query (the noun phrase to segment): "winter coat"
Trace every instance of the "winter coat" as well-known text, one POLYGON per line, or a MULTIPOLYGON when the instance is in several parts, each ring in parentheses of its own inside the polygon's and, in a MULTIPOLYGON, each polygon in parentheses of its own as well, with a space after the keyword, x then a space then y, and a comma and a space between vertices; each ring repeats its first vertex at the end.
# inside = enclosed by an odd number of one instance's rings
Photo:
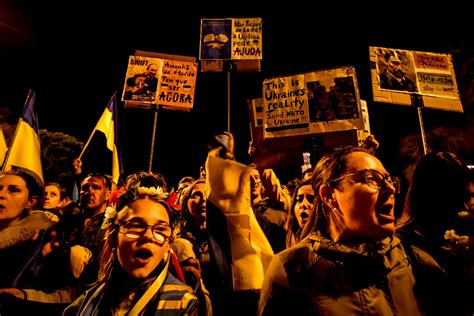
POLYGON ((412 250, 413 257, 408 256, 400 240, 396 237, 387 238, 376 243, 351 245, 334 242, 316 234, 312 234, 295 246, 275 255, 266 274, 260 297, 258 315, 419 315, 431 313, 422 307, 430 306, 430 311, 438 311, 435 305, 450 306, 446 301, 429 301, 431 305, 426 305, 424 299, 443 298, 442 293, 445 275, 443 271, 430 255, 416 248, 412 250), (422 273, 416 280, 413 271, 414 263, 422 273))

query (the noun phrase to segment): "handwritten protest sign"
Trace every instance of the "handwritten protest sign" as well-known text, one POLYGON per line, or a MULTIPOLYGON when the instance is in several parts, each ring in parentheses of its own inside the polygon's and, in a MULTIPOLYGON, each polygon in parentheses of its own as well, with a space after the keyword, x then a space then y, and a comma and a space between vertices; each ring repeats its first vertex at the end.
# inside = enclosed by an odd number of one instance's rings
POLYGON ((264 81, 263 85, 265 120, 265 132, 269 134, 282 130, 299 129, 307 130, 309 125, 309 113, 304 79, 304 75, 297 75, 290 77, 284 77, 266 80, 264 81))
POLYGON ((452 56, 448 54, 415 51, 395 49, 380 47, 370 47, 371 72, 372 80, 372 88, 375 101, 411 106, 413 98, 410 96, 414 94, 421 97, 424 107, 459 112, 463 111, 458 88, 455 77, 452 56))
POLYGON ((260 71, 260 62, 262 59, 262 18, 224 18, 222 19, 201 19, 201 25, 200 48, 201 71, 224 71, 224 64, 232 64, 237 71, 260 71))
POLYGON ((332 69, 310 72, 293 76, 268 79, 263 82, 264 124, 264 138, 269 138, 286 136, 314 134, 365 128, 360 107, 360 101, 354 67, 341 67, 332 69))
POLYGON ((262 20, 259 18, 251 18, 247 19, 232 19, 232 52, 231 59, 262 59, 262 20))
POLYGON ((193 107, 198 65, 193 58, 182 56, 145 52, 145 53, 153 56, 130 56, 123 90, 122 99, 127 107, 151 108, 153 104, 161 105, 166 109, 188 111, 193 107))
POLYGON ((184 108, 184 110, 190 110, 193 104, 195 87, 196 83, 197 65, 196 63, 176 60, 164 60, 162 70, 162 76, 160 77, 158 99, 158 103, 178 109, 184 108))

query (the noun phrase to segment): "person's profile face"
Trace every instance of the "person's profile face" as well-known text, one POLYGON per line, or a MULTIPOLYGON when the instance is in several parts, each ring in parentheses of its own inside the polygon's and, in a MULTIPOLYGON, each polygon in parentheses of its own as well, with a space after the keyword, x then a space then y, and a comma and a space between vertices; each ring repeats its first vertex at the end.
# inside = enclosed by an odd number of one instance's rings
POLYGON ((6 175, 0 176, 0 230, 14 222, 18 221, 24 210, 30 201, 28 188, 26 182, 22 177, 15 175, 10 175, 6 175))
MULTIPOLYGON (((363 177, 359 176, 345 177, 341 180, 334 191, 333 197, 336 207, 343 216, 339 218, 345 223, 338 226, 339 232, 343 238, 347 240, 356 239, 363 239, 378 240, 391 235, 395 232, 395 218, 394 214, 395 200, 395 188, 384 181, 384 186, 379 190, 371 187, 363 181, 363 177)), ((382 163, 375 157, 367 153, 361 152, 356 152, 348 154, 345 174, 355 173, 361 170, 368 169, 372 169, 377 171, 384 175, 388 174, 382 163)), ((338 216, 336 211, 331 211, 333 216, 338 216)))
POLYGON ((251 199, 253 200, 260 196, 262 192, 262 183, 259 172, 257 169, 252 169, 250 173, 250 177, 251 195, 251 199))
POLYGON ((192 188, 188 199, 187 206, 190 213, 194 221, 195 226, 205 230, 206 226, 206 207, 207 199, 206 188, 205 183, 200 183, 195 184, 192 188))

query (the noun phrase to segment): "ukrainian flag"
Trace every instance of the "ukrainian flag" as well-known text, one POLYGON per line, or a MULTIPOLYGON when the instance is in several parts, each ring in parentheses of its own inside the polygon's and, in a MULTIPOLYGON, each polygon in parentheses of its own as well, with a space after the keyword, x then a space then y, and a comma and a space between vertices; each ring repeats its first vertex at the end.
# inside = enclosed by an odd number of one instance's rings
POLYGON ((113 153, 112 162, 112 176, 113 180, 117 185, 122 170, 121 155, 119 143, 119 136, 118 119, 117 104, 116 93, 114 93, 111 98, 107 106, 99 120, 96 125, 95 129, 104 133, 107 141, 107 148, 113 153))
POLYGON ((44 183, 41 159, 41 155, 38 120, 35 110, 36 95, 34 91, 30 89, 23 113, 19 120, 12 144, 6 158, 4 170, 7 171, 15 168, 16 167, 27 169, 35 173, 39 180, 44 183))
POLYGON ((0 166, 3 165, 3 162, 8 149, 4 135, 2 128, 0 128, 0 163, 1 161, 0 166))

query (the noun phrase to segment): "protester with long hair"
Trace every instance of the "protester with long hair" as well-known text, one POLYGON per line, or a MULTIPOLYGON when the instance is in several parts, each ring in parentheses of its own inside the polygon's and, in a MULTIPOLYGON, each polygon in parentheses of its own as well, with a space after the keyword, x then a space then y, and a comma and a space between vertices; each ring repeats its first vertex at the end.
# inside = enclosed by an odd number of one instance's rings
POLYGON ((107 208, 103 225, 105 229, 105 243, 101 258, 98 280, 94 286, 89 289, 64 311, 64 315, 116 315, 120 314, 137 315, 141 314, 152 315, 197 315, 198 302, 190 287, 180 281, 172 274, 170 269, 171 247, 173 240, 174 222, 173 213, 163 198, 165 193, 161 187, 149 186, 145 177, 132 184, 128 181, 126 190, 116 193, 116 201, 112 200, 107 208))
MULTIPOLYGON (((452 152, 431 152, 420 158, 415 167, 407 195, 403 212, 401 217, 397 224, 398 235, 407 243, 424 250, 434 257, 449 277, 449 292, 456 301, 449 309, 450 315, 470 315, 474 313, 474 304, 471 299, 474 292, 474 253, 472 249, 474 245, 474 222, 470 218, 462 216, 469 211, 469 203, 471 196, 470 186, 473 182, 473 172, 461 158, 452 152)), ((436 297, 431 297, 429 301, 438 299, 436 297)), ((446 296, 438 298, 444 300, 446 296)))
MULTIPOLYGON (((364 149, 356 147, 344 147, 325 154, 315 167, 312 183, 313 189, 316 194, 313 213, 303 232, 304 239, 295 246, 285 250, 274 256, 266 273, 259 303, 258 315, 326 315, 330 314, 347 315, 361 314, 368 315, 424 315, 416 288, 419 282, 414 275, 410 260, 401 242, 395 235, 395 194, 399 189, 399 180, 387 172, 380 160, 364 149)), ((426 252, 418 251, 417 255, 432 274, 430 279, 431 291, 441 291, 436 272, 441 271, 434 260, 426 252)), ((432 306, 436 308, 437 304, 449 302, 432 302, 432 306)))

